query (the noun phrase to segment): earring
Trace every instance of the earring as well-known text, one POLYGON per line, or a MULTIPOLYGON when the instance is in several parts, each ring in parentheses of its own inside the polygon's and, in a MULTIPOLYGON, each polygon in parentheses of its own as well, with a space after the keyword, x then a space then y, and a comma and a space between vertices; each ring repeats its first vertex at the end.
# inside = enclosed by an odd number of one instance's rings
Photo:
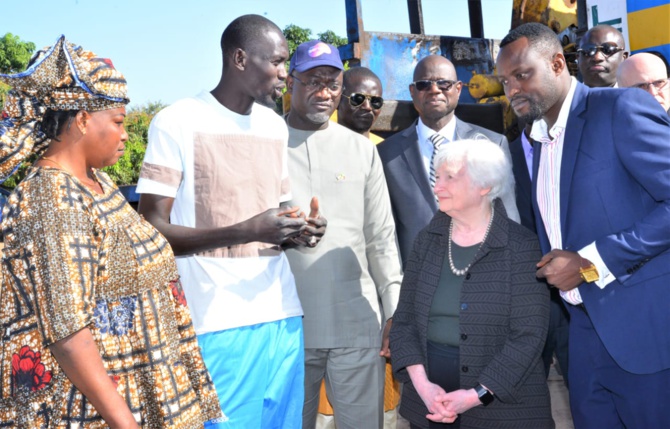
POLYGON ((86 128, 80 128, 80 131, 84 137, 86 134, 86 128))

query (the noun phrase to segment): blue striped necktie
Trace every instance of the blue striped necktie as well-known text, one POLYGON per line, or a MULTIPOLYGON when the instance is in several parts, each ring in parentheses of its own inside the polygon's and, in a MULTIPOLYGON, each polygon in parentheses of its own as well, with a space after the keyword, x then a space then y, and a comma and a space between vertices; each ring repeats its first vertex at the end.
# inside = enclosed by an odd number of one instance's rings
POLYGON ((429 139, 433 145, 434 150, 433 151, 431 158, 429 172, 429 179, 431 187, 431 191, 434 189, 436 181, 436 172, 435 168, 434 163, 435 158, 438 151, 443 142, 447 139, 443 136, 438 133, 434 133, 429 139))

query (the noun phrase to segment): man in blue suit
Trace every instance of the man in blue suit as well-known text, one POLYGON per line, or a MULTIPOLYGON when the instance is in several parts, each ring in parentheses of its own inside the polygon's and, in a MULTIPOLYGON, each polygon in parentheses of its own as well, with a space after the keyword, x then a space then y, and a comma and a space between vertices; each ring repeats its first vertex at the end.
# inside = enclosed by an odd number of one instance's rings
MULTIPOLYGON (((411 126, 380 143, 377 147, 382 162, 391 200, 401 258, 404 266, 412 249, 416 236, 431 220, 438 208, 431 181, 431 165, 435 147, 452 141, 466 139, 477 139, 489 140, 499 145, 509 158, 508 140, 502 135, 460 120, 454 114, 463 84, 458 80, 455 68, 447 58, 439 55, 430 55, 418 61, 413 74, 414 81, 408 86, 415 108, 420 116, 411 126)), ((508 216, 518 222, 519 216, 513 193, 501 196, 508 216)))
POLYGON ((632 89, 590 89, 570 77, 560 43, 549 28, 540 24, 525 24, 511 31, 501 42, 497 70, 515 113, 526 121, 534 121, 531 137, 536 141, 534 150, 533 201, 540 241, 545 255, 538 264, 538 275, 560 290, 571 316, 569 354, 570 401, 576 428, 670 428, 670 422, 670 298, 670 118, 657 103, 652 103, 650 94, 632 89))

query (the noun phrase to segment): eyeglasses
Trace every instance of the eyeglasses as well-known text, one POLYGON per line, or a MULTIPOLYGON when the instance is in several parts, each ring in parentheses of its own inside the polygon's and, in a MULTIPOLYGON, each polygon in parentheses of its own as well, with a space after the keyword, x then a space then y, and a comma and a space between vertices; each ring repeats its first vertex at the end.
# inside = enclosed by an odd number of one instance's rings
POLYGON ((307 82, 303 81, 294 75, 290 76, 307 88, 309 92, 321 92, 324 88, 328 90, 331 95, 335 95, 339 93, 342 89, 342 85, 337 81, 321 82, 314 80, 307 82))
POLYGON ((633 85, 631 86, 633 87, 642 89, 646 91, 648 91, 653 87, 656 91, 660 91, 667 85, 670 80, 670 79, 665 78, 667 79, 662 79, 651 82, 645 82, 633 85))
POLYGON ((411 85, 415 87, 418 91, 425 91, 431 88, 433 84, 437 85, 437 88, 442 91, 449 91, 454 85, 458 83, 457 81, 448 80, 444 79, 440 79, 436 80, 419 80, 411 83, 411 85))
POLYGON ((343 96, 349 99, 349 102, 352 107, 358 107, 362 105, 368 99, 370 103, 370 106, 374 109, 381 109, 383 105, 384 101, 382 97, 361 93, 352 93, 351 95, 347 95, 343 94, 343 96))
POLYGON ((577 50, 578 54, 588 57, 592 57, 596 55, 599 50, 607 57, 624 50, 623 48, 619 47, 615 44, 611 43, 605 43, 599 46, 591 44, 592 45, 587 45, 577 50))

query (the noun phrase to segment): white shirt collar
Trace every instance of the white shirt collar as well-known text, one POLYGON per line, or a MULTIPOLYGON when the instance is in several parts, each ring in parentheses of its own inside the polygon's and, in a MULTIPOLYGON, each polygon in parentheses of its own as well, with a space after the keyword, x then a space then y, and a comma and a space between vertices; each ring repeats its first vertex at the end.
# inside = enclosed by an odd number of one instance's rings
POLYGON ((540 141, 552 140, 558 133, 563 131, 566 128, 570 110, 574 95, 578 82, 574 77, 571 77, 571 83, 570 88, 562 105, 557 120, 550 130, 547 130, 547 122, 542 118, 534 121, 530 136, 533 140, 540 141))
MULTIPOLYGON (((421 118, 419 118, 416 126, 418 138, 419 142, 426 142, 432 135, 436 133, 435 131, 427 126, 422 122, 421 118)), ((448 142, 453 141, 455 133, 456 120, 454 115, 451 120, 441 129, 437 132, 444 137, 446 138, 448 142)))

